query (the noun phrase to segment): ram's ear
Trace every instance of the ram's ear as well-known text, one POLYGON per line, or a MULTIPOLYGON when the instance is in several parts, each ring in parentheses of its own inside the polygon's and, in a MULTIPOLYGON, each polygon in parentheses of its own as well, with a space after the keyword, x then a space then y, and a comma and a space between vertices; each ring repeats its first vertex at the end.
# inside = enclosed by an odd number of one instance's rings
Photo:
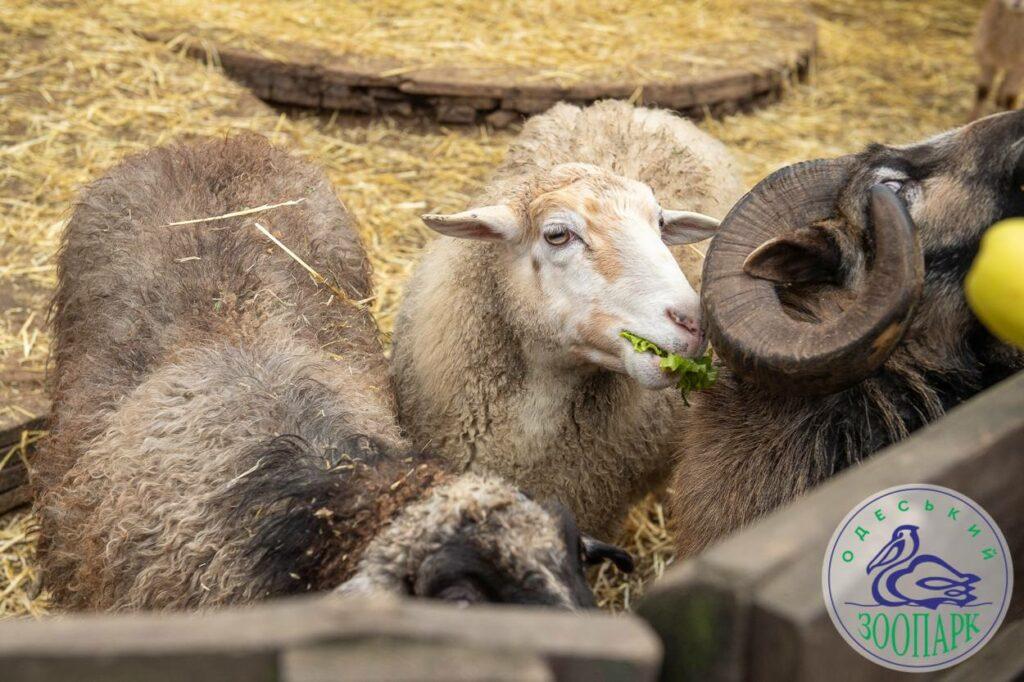
POLYGON ((840 279, 841 254, 836 243, 826 230, 819 227, 807 227, 793 230, 762 244, 747 257, 743 265, 744 272, 750 276, 780 283, 837 283, 840 279))
POLYGON ((662 211, 663 222, 662 229, 662 240, 669 245, 682 245, 701 241, 712 237, 721 223, 718 219, 699 213, 666 209, 662 211))
POLYGON ((439 233, 450 237, 487 240, 513 240, 519 237, 521 230, 519 219, 511 208, 502 204, 498 204, 473 209, 453 214, 427 214, 420 217, 428 227, 439 233))

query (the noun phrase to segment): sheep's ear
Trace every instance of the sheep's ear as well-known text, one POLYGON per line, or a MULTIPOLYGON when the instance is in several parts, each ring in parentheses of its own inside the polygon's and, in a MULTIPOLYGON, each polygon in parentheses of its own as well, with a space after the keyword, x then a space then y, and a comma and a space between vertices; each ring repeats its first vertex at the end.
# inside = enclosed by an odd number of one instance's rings
POLYGON ((520 235, 520 225, 517 217, 510 207, 502 204, 481 207, 454 214, 429 214, 420 216, 424 223, 433 230, 450 237, 486 240, 512 240, 520 235))
POLYGON ((587 566, 597 565, 608 559, 623 573, 631 573, 635 567, 634 560, 628 552, 616 546, 605 543, 588 536, 582 536, 581 540, 583 559, 587 566))
POLYGON ((806 227, 793 230, 765 242, 747 257, 743 265, 744 272, 750 276, 778 283, 838 283, 840 273, 841 255, 838 247, 827 231, 819 227, 806 227))
POLYGON ((721 223, 718 219, 703 214, 687 211, 663 210, 662 215, 664 222, 662 228, 662 238, 665 243, 671 245, 681 245, 701 241, 712 237, 721 223))

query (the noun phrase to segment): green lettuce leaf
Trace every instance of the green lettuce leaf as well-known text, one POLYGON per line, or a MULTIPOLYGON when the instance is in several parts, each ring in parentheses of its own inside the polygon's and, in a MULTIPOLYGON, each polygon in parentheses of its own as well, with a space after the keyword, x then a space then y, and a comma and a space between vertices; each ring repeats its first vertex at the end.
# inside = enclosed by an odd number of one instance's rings
POLYGON ((635 351, 640 353, 649 352, 661 358, 661 368, 676 376, 677 385, 685 404, 689 406, 688 395, 690 391, 707 389, 715 383, 719 372, 712 362, 712 354, 710 350, 705 356, 695 359, 686 358, 666 351, 650 341, 628 331, 623 331, 620 335, 631 343, 635 351))

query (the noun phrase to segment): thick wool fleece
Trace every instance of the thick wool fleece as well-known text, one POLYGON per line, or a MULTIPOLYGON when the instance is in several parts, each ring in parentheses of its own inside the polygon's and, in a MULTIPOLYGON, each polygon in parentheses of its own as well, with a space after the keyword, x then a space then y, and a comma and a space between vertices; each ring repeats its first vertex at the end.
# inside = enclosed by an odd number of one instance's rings
POLYGON ((127 160, 85 191, 64 237, 54 309, 54 400, 52 433, 37 459, 38 512, 43 526, 40 549, 47 584, 60 607, 121 609, 210 607, 305 591, 335 588, 362 570, 346 590, 385 590, 409 594, 417 582, 386 579, 387 561, 397 561, 391 572, 425 581, 460 570, 459 561, 491 566, 504 600, 569 606, 592 602, 583 580, 577 538, 566 523, 500 481, 456 478, 435 458, 414 454, 400 436, 376 327, 367 311, 350 302, 370 296, 369 266, 350 219, 321 172, 252 135, 154 150, 127 160), (171 224, 296 199, 303 201, 256 217, 329 280, 332 291, 316 286, 298 264, 254 230, 249 217, 177 225, 171 224))
MULTIPOLYGON (((272 590, 302 590, 309 580, 282 580, 305 548, 295 548, 274 567, 243 558, 254 538, 274 524, 270 517, 255 519, 243 513, 244 490, 267 466, 291 474, 290 482, 255 506, 284 510, 284 500, 307 488, 329 489, 340 476, 326 474, 325 457, 356 434, 370 434, 382 453, 402 449, 375 325, 368 312, 315 286, 300 265, 255 232, 249 217, 185 225, 170 224, 294 199, 302 202, 256 216, 353 301, 370 295, 369 264, 349 217, 320 171, 251 135, 237 138, 153 150, 127 160, 85 190, 66 231, 59 259, 59 283, 53 306, 52 430, 36 461, 37 511, 42 522, 41 553, 47 584, 61 605, 83 607, 199 606, 249 599, 272 590), (285 445, 275 439, 286 434, 295 440, 285 445), (328 348, 342 361, 333 361, 321 348, 328 348)), ((315 533, 317 521, 307 521, 304 533, 315 533)))
POLYGON ((375 591, 396 591, 415 577, 420 567, 430 555, 446 544, 468 537, 491 558, 497 571, 510 578, 512 583, 532 586, 534 590, 547 592, 555 596, 557 606, 574 609, 576 601, 567 586, 572 578, 564 573, 568 558, 565 539, 558 530, 549 512, 508 484, 496 478, 467 474, 436 489, 424 500, 409 507, 370 543, 353 579, 339 588, 340 593, 375 591))
MULTIPOLYGON (((509 283, 502 249, 495 244, 442 237, 432 244, 407 286, 394 334, 393 370, 401 422, 418 447, 437 451, 462 470, 498 473, 534 495, 559 499, 572 508, 585 532, 607 537, 612 534, 630 506, 666 478, 683 403, 673 391, 649 392, 627 376, 576 364, 555 367, 537 362, 535 358, 555 352, 546 331, 531 320, 530 305, 509 283)), ((639 108, 619 102, 602 102, 584 109, 563 103, 529 121, 474 206, 503 203, 522 208, 544 188, 545 172, 563 163, 584 162, 650 185, 661 205, 723 216, 742 190, 737 168, 723 146, 688 122, 667 112, 639 108)), ((700 258, 684 246, 683 271, 697 286, 700 258)))

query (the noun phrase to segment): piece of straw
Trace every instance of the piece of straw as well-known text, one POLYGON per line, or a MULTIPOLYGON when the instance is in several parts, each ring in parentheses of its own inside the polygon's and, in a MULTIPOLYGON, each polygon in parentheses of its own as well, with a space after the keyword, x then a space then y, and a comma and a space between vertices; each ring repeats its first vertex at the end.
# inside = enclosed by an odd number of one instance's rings
POLYGON ((309 265, 300 257, 284 244, 260 223, 254 221, 254 226, 284 252, 306 270, 310 273, 315 282, 325 287, 341 300, 352 304, 362 308, 362 302, 354 302, 341 290, 326 280, 322 275, 309 265))
POLYGON ((291 200, 275 204, 264 205, 258 207, 245 209, 220 215, 168 223, 164 227, 174 226, 178 226, 217 221, 264 212, 283 207, 296 205, 305 201, 305 198, 300 198, 295 200, 291 200))

